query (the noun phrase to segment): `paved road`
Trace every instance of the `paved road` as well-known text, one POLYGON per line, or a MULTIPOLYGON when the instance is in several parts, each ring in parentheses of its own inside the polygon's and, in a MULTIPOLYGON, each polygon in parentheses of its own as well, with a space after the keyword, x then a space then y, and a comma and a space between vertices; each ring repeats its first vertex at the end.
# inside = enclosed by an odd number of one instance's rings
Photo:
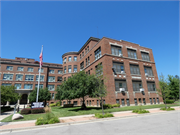
POLYGON ((40 129, 24 131, 21 131, 9 133, 5 133, 3 134, 18 135, 180 135, 180 111, 173 111, 175 112, 170 112, 164 113, 154 114, 143 116, 143 115, 136 117, 122 118, 114 120, 103 121, 90 123, 84 123, 65 126, 53 127, 48 128, 44 129, 40 129))

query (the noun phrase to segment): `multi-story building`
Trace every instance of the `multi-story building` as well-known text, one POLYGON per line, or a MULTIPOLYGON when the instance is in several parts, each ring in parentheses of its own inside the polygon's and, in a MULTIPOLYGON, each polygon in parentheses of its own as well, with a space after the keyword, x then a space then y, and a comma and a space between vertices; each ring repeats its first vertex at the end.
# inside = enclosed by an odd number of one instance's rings
MULTIPOLYGON (((157 104, 163 102, 162 98, 158 96, 156 92, 156 88, 159 88, 158 81, 158 77, 155 65, 154 57, 153 56, 152 49, 140 46, 140 45, 133 43, 121 40, 120 41, 104 37, 101 39, 90 37, 86 43, 82 47, 78 52, 68 52, 62 55, 63 61, 63 77, 64 81, 68 79, 71 75, 75 73, 83 70, 89 74, 95 74, 95 71, 98 64, 101 63, 103 67, 103 74, 106 78, 105 84, 107 88, 107 96, 103 99, 104 103, 114 104, 117 103, 121 104, 121 106, 130 105, 136 105, 140 103, 145 104, 157 104)), ((100 106, 100 100, 93 98, 89 98, 85 100, 87 106, 100 106)), ((76 99, 71 101, 76 105, 80 105, 82 100, 76 99)), ((64 105, 67 101, 63 101, 64 105)))
MULTIPOLYGON (((61 86, 62 81, 66 81, 73 74, 80 71, 84 70, 88 74, 96 74, 96 68, 99 63, 101 63, 103 68, 103 74, 106 79, 104 82, 106 86, 108 95, 103 99, 104 104, 105 103, 113 104, 118 103, 122 106, 137 105, 140 103, 145 104, 157 104, 163 102, 162 98, 158 96, 156 92, 156 88, 159 88, 158 81, 158 77, 153 56, 152 49, 141 46, 137 44, 121 40, 120 41, 104 37, 101 39, 90 37, 86 43, 82 47, 78 52, 68 52, 62 55, 63 60, 63 64, 43 63, 42 71, 40 79, 40 87, 45 88, 46 86, 50 90, 52 97, 50 103, 55 102, 55 90, 59 84, 61 86)), ((28 98, 29 93, 37 86, 38 82, 38 78, 39 62, 32 59, 19 58, 15 58, 15 60, 9 59, 1 59, 0 85, 15 85, 17 89, 16 90, 17 92, 22 94, 22 98, 18 103, 23 104, 29 103, 28 98)), ((100 100, 96 98, 87 98, 85 102, 87 106, 100 106, 100 100)), ((75 99, 67 102, 76 105, 81 105, 81 99, 75 99)), ((68 104, 64 99, 63 104, 68 104)))
MULTIPOLYGON (((1 67, 0 74, 0 85, 8 86, 10 85, 14 85, 16 88, 16 92, 22 95, 22 97, 20 101, 17 102, 20 104, 25 104, 29 103, 28 96, 32 90, 34 90, 36 86, 37 88, 38 83, 39 73, 39 62, 34 60, 35 59, 23 58, 16 57, 14 61, 14 59, 7 59, 1 58, 1 62, 0 69, 1 67)), ((61 85, 62 81, 62 75, 63 73, 62 66, 61 64, 47 63, 44 62, 42 67, 41 69, 40 84, 40 88, 43 88, 47 87, 51 94, 52 99, 51 100, 50 102, 54 102, 55 100, 55 91, 54 91, 58 85, 61 85)), ((9 103, 8 101, 7 104, 9 104, 9 103)), ((14 104, 12 103, 10 103, 10 104, 14 104)))

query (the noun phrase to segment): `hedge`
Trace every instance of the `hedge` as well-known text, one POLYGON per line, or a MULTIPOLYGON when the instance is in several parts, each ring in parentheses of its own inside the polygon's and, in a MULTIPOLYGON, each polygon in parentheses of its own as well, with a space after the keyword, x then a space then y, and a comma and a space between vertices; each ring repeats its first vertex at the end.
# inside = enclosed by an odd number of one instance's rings
POLYGON ((168 104, 170 104, 174 103, 174 100, 166 100, 167 105, 168 104))
POLYGON ((96 113, 95 116, 97 118, 101 118, 114 117, 114 115, 109 113, 103 114, 105 115, 98 113, 96 113))
POLYGON ((33 108, 35 109, 31 109, 31 113, 33 114, 40 113, 44 113, 45 112, 44 108, 33 108))
POLYGON ((69 107, 73 107, 75 105, 73 104, 64 104, 63 108, 64 107, 65 108, 69 107))
POLYGON ((21 114, 30 114, 31 112, 31 108, 26 108, 21 110, 21 114))

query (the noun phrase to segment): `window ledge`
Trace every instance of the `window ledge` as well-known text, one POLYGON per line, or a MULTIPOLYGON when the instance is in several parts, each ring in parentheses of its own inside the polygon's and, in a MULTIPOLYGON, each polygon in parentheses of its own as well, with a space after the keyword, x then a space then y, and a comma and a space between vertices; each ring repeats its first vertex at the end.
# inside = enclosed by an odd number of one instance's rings
POLYGON ((131 74, 131 76, 140 76, 141 78, 141 75, 135 74, 131 74))

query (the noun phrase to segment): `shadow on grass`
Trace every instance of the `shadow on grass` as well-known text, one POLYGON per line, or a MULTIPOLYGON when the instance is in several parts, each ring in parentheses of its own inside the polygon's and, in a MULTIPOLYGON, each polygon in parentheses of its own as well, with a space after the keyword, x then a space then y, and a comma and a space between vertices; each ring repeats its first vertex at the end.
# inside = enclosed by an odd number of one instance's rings
POLYGON ((67 110, 70 111, 76 111, 74 112, 82 111, 95 110, 101 110, 103 108, 97 107, 88 107, 85 109, 79 108, 67 110))

